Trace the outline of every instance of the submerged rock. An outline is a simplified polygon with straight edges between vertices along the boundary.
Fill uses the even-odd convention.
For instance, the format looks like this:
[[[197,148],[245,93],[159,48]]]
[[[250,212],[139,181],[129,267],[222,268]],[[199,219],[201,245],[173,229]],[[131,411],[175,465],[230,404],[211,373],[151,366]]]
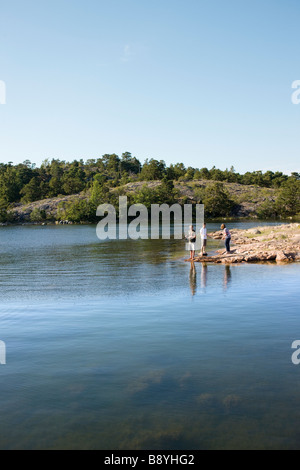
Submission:
[[[216,404],[216,400],[214,396],[212,394],[206,393],[204,393],[196,397],[196,400],[197,404],[203,407],[210,407],[215,405]]]
[[[241,399],[239,396],[232,394],[233,395],[229,395],[222,400],[223,404],[226,411],[229,412],[234,410],[240,406],[242,400]]]

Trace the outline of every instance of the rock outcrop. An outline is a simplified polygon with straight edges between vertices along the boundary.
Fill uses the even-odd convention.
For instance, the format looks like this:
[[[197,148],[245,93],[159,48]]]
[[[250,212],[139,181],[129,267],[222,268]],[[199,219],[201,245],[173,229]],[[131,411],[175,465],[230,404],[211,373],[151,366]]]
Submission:
[[[57,215],[60,205],[65,204],[79,200],[87,199],[87,196],[83,193],[68,196],[64,196],[48,199],[33,202],[26,204],[16,203],[14,207],[11,211],[14,217],[15,221],[20,222],[26,222],[30,221],[30,216],[33,210],[37,209],[41,211],[44,211],[49,219],[55,219]]]
[[[296,223],[286,225],[258,227],[255,229],[244,230],[238,229],[231,230],[232,240],[231,253],[227,254],[224,250],[218,250],[214,253],[208,256],[196,256],[195,262],[208,262],[229,264],[238,263],[276,262],[279,263],[288,263],[296,261],[300,261],[300,225]],[[218,232],[208,234],[212,238],[218,240],[222,239],[222,232]]]

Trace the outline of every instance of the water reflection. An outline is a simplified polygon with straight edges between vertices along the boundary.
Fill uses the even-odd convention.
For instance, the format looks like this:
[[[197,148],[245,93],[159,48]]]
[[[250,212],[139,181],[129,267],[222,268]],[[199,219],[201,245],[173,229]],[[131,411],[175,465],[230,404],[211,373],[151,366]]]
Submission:
[[[190,277],[189,275],[190,281],[190,286],[191,292],[193,296],[196,294],[197,286],[197,274],[194,262],[191,262],[190,273]]]
[[[225,291],[227,290],[231,282],[232,275],[230,266],[229,265],[225,265],[224,276],[223,286]]]
[[[201,288],[204,289],[206,288],[207,284],[207,275],[208,267],[206,263],[202,263],[201,278]]]
[[[200,282],[201,290],[205,292],[208,284],[208,272],[209,268],[207,263],[203,263],[196,269],[195,263],[191,262],[190,270],[189,275],[189,282],[192,296],[196,295],[197,289],[197,269],[201,269]],[[227,291],[231,283],[232,279],[232,274],[230,265],[226,265],[222,268],[221,266],[217,266],[218,271],[218,275],[211,276],[211,284],[215,285],[211,287],[215,287],[219,284],[223,285],[223,290]],[[215,269],[216,265],[212,268]],[[222,270],[223,268],[223,276],[222,274]]]

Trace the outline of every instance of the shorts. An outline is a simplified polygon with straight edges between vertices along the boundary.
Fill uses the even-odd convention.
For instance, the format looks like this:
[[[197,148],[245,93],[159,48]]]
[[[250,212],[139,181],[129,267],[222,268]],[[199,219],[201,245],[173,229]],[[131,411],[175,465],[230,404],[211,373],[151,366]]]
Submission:
[[[190,251],[195,251],[195,243],[190,242],[186,245],[188,245],[187,249]]]
[[[207,245],[207,239],[202,239],[202,247],[206,247]]]

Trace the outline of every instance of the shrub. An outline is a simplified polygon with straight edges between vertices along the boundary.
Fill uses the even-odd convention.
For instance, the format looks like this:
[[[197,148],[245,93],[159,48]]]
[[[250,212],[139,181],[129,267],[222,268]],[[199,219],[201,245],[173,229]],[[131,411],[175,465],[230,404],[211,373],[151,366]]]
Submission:
[[[96,221],[96,206],[88,200],[78,200],[74,202],[70,202],[65,206],[64,211],[64,219],[77,223],[85,221]]]
[[[272,200],[267,200],[262,203],[257,211],[257,214],[258,218],[266,219],[278,217],[279,213],[278,208],[278,204],[276,201]]]
[[[229,216],[232,212],[235,205],[234,201],[230,198],[229,194],[224,187],[222,183],[217,182],[211,184],[206,188],[204,193],[203,202],[205,206],[205,212],[207,216],[215,218],[216,217],[220,217]]]
[[[285,183],[284,183],[280,191],[278,199],[278,204],[280,215],[285,216],[292,216],[296,215],[300,213],[300,181],[293,177],[292,177]]]
[[[30,220],[33,222],[40,222],[46,219],[47,217],[46,212],[43,210],[37,209],[39,208],[34,208],[30,215]]]

